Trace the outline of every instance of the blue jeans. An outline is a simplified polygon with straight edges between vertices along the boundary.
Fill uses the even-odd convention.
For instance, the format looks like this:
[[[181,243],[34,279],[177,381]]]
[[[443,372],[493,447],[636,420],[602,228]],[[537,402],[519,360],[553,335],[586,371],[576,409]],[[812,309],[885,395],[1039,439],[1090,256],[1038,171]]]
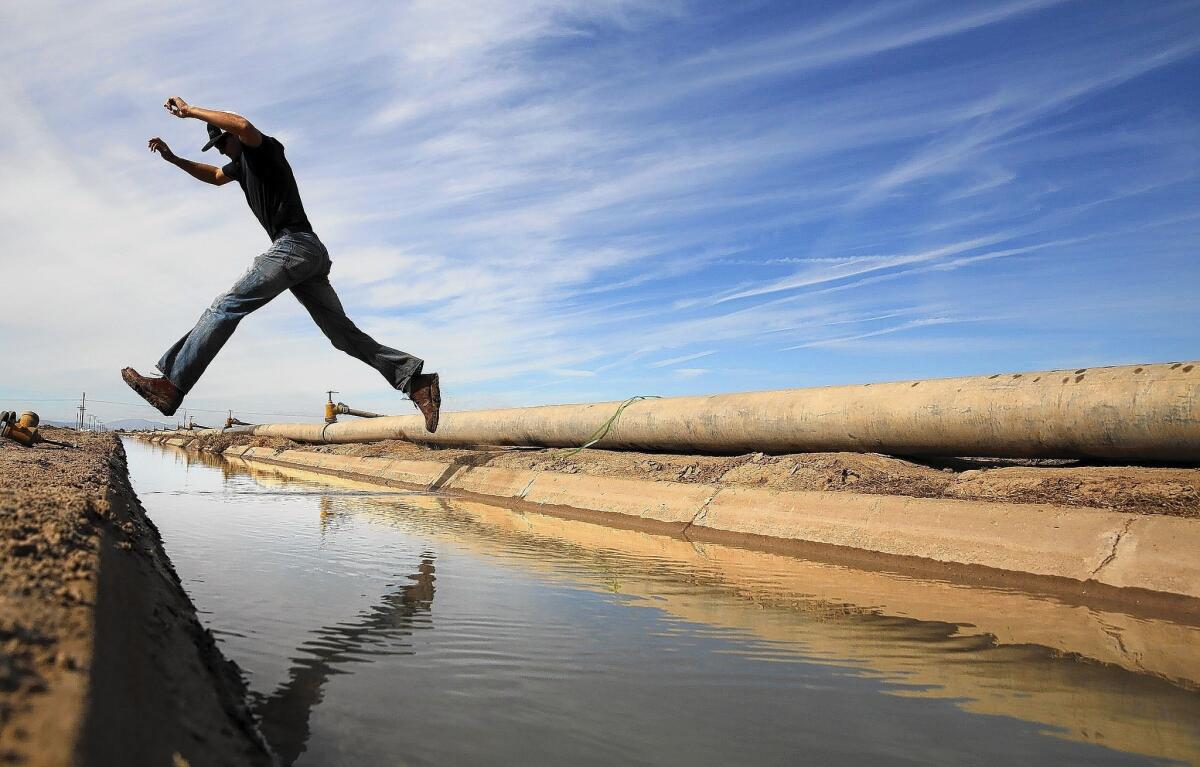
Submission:
[[[421,359],[380,344],[358,328],[347,316],[328,279],[331,263],[326,249],[315,234],[302,232],[281,235],[252,265],[231,289],[217,298],[201,316],[197,324],[162,356],[157,366],[167,379],[186,394],[191,389],[245,316],[265,305],[285,290],[290,289],[336,348],[367,363],[379,371],[394,388],[407,392],[410,381],[424,367]]]

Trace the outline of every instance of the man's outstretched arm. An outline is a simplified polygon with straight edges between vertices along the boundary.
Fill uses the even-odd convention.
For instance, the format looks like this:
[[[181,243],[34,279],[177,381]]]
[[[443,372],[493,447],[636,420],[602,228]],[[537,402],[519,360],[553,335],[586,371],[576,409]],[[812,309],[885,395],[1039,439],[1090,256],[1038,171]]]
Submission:
[[[213,185],[223,185],[233,180],[225,175],[221,169],[214,166],[196,162],[176,156],[169,147],[161,138],[156,137],[149,140],[148,144],[150,151],[159,153],[164,160],[182,169],[197,179]]]
[[[190,105],[180,97],[174,96],[168,99],[164,105],[173,115],[182,118],[196,118],[229,132],[235,135],[245,145],[252,148],[257,147],[261,144],[263,138],[261,132],[245,118],[240,115],[230,112],[207,109]]]

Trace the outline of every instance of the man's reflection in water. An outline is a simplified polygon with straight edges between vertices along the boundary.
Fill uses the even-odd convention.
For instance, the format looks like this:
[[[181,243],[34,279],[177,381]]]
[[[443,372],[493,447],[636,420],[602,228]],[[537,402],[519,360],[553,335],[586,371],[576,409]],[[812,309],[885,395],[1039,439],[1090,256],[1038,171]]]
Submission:
[[[292,765],[305,750],[310,733],[309,721],[312,711],[323,699],[323,687],[330,676],[345,672],[338,667],[365,660],[357,653],[370,654],[372,647],[386,643],[393,647],[380,651],[389,654],[411,653],[411,649],[397,650],[394,645],[396,641],[411,634],[421,615],[429,612],[434,595],[434,555],[428,552],[423,554],[417,573],[408,576],[412,583],[384,596],[380,603],[364,613],[356,621],[323,627],[312,632],[313,637],[297,648],[287,680],[269,696],[255,695],[254,711],[259,717],[262,732],[284,765]]]

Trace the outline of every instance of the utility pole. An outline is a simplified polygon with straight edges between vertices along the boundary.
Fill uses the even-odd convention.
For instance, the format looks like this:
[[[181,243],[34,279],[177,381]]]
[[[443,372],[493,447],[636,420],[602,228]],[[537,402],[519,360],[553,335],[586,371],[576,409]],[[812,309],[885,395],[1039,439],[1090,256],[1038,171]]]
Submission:
[[[81,431],[84,430],[85,424],[85,416],[86,392],[82,392],[81,403],[78,408],[79,412],[76,425],[77,430]]]

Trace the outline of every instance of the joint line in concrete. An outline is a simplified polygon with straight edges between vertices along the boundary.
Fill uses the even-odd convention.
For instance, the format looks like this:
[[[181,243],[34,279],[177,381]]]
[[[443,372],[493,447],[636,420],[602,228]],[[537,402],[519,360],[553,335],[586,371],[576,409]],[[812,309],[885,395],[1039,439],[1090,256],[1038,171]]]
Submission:
[[[715,498],[721,491],[718,490],[708,497],[693,517],[679,533],[684,536],[692,526],[702,523],[706,518],[709,506]]]
[[[441,490],[454,476],[465,469],[471,468],[467,464],[455,462],[449,465],[443,473],[429,485],[429,489],[433,491]]]
[[[524,499],[526,495],[538,477],[536,476],[529,480],[519,492],[515,497],[520,499]]]

